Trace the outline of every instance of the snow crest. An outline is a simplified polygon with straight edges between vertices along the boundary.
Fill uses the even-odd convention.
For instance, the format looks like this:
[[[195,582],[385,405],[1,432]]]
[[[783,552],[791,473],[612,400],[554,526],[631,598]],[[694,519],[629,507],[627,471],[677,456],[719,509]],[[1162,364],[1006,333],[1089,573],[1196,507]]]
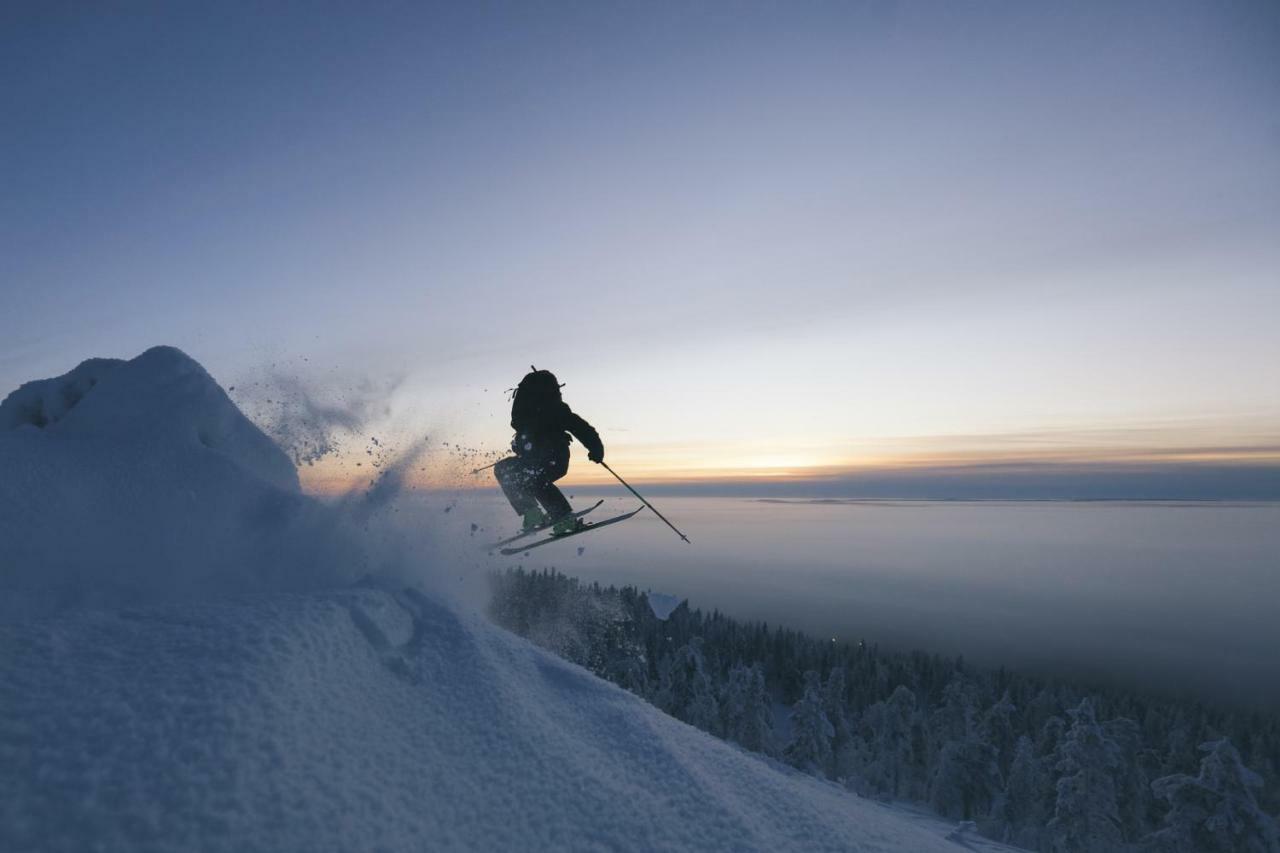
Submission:
[[[296,470],[286,455],[241,413],[201,365],[173,347],[156,347],[129,361],[94,358],[59,378],[27,383],[0,402],[0,585],[4,590],[0,619],[24,618],[80,604],[113,605],[224,593],[312,588],[348,579],[365,562],[354,539],[343,534],[333,511],[300,494]]]
[[[290,459],[241,412],[201,365],[176,348],[158,345],[131,360],[89,359],[61,377],[26,383],[0,403],[0,432],[31,427],[43,430],[46,441],[76,438],[109,441],[111,452],[135,448],[194,451],[201,447],[228,460],[243,472],[285,491],[299,491],[298,475]]]

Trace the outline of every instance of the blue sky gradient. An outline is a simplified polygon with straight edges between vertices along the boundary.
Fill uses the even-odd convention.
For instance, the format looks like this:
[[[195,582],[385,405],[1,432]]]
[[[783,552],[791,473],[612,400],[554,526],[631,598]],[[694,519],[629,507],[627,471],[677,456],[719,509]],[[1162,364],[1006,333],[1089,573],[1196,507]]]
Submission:
[[[9,4],[0,18],[0,390],[65,371],[87,356],[131,356],[158,342],[181,346],[229,385],[276,364],[318,391],[394,377],[393,432],[441,431],[470,446],[506,445],[504,389],[532,362],[558,371],[574,406],[600,426],[616,460],[656,479],[837,476],[867,466],[995,463],[1023,452],[1026,434],[1058,436],[1036,451],[1056,463],[1123,456],[1185,464],[1190,449],[1223,448],[1232,467],[1280,462],[1280,239],[1280,11],[1274,3],[869,3],[856,4],[136,4],[129,7]]]

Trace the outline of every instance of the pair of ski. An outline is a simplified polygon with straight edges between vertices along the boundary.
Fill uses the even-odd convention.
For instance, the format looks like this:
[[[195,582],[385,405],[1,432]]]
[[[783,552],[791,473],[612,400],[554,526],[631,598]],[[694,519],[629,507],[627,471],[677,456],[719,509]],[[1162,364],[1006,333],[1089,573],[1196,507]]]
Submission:
[[[558,535],[553,534],[545,538],[511,547],[511,544],[554,526],[551,522],[488,545],[488,551],[498,547],[502,555],[510,555],[522,553],[528,550],[568,538],[629,519],[645,508],[641,507],[633,511],[594,523],[587,523],[572,532]],[[599,507],[604,501],[600,500],[585,509],[572,513],[573,518],[581,518]]]

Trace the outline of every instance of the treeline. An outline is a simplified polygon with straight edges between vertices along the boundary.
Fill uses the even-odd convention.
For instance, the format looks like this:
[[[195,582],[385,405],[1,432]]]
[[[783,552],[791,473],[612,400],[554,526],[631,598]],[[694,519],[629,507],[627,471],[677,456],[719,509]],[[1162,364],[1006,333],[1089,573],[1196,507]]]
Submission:
[[[923,804],[945,817],[974,823],[985,836],[1035,850],[1069,853],[1164,850],[1173,853],[1280,853],[1280,834],[1274,814],[1280,807],[1280,717],[1237,711],[971,666],[959,658],[879,650],[875,645],[823,642],[793,630],[743,622],[681,605],[664,621],[657,618],[638,589],[590,586],[553,571],[527,572],[517,569],[493,576],[493,621],[623,687],[691,725],[814,774],[835,780],[861,795]]]

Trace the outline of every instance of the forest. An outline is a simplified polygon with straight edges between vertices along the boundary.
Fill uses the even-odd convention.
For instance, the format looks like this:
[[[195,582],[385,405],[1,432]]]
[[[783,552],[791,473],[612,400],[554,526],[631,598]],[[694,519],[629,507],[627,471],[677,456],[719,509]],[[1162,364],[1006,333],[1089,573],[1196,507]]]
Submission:
[[[859,796],[921,805],[948,819],[971,824],[989,838],[1034,850],[1058,853],[1114,853],[1138,851],[1181,853],[1280,853],[1280,715],[971,665],[959,657],[881,649],[871,642],[839,643],[766,623],[744,622],[681,604],[665,620],[657,618],[644,591],[588,584],[550,569],[533,572],[518,567],[492,576],[491,617],[496,623],[622,687],[690,725],[800,770],[833,780]]]

